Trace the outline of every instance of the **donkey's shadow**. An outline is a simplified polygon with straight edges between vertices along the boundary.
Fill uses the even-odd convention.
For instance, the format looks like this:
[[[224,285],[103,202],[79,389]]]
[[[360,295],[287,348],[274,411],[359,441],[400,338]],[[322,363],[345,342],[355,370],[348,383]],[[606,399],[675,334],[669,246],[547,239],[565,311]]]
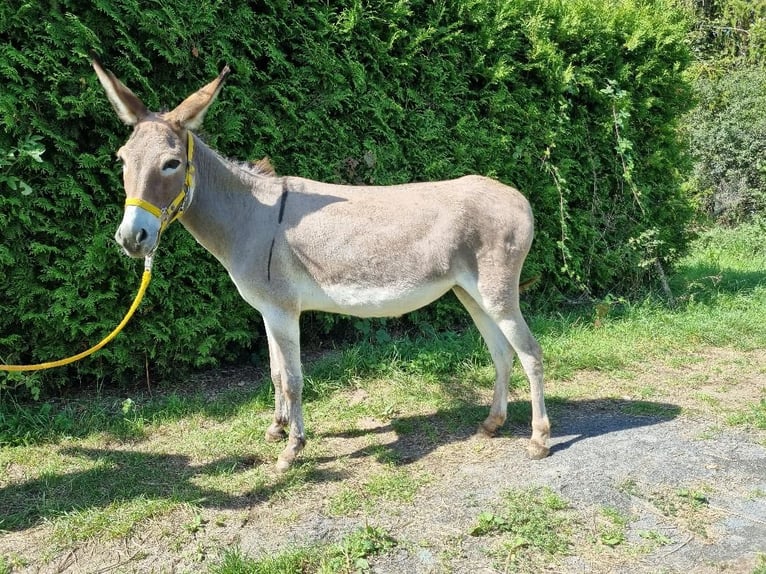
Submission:
[[[49,473],[37,478],[0,487],[0,529],[10,531],[22,530],[72,511],[93,508],[104,508],[117,501],[148,499],[174,500],[211,508],[249,508],[268,501],[294,486],[295,481],[318,484],[338,482],[348,478],[348,473],[333,464],[341,455],[312,457],[307,451],[296,465],[285,474],[278,474],[273,469],[274,460],[244,456],[225,456],[205,464],[194,464],[191,458],[185,454],[75,447],[63,448],[61,453],[72,457],[91,459],[93,466],[74,472]],[[346,456],[359,459],[372,458],[404,466],[421,459],[439,447],[470,439],[487,413],[487,406],[464,403],[432,414],[400,417],[374,429],[319,433],[313,439],[346,438],[350,440],[375,434],[390,433],[394,439],[387,443],[359,448]],[[580,441],[624,430],[648,426],[674,419],[681,410],[675,405],[642,401],[600,399],[575,401],[552,398],[547,401],[553,422],[552,457]],[[257,467],[267,467],[266,476],[244,492],[231,493],[217,490],[208,478],[223,474],[245,473]],[[530,407],[527,401],[514,401],[509,404],[509,420],[499,433],[501,437],[527,437],[529,432]]]
[[[463,404],[454,408],[443,409],[431,414],[407,416],[393,419],[388,423],[369,429],[357,429],[317,434],[317,440],[324,438],[346,438],[351,439],[373,435],[395,434],[395,440],[382,444],[367,445],[347,455],[350,458],[374,457],[381,461],[404,465],[415,462],[442,446],[467,440],[475,436],[480,424],[488,414],[487,406]],[[571,400],[551,398],[546,401],[552,422],[552,438],[550,442],[550,454],[554,455],[567,449],[581,441],[616,432],[649,426],[674,419],[680,414],[681,408],[673,404],[638,400],[614,399]],[[531,407],[527,401],[514,401],[509,403],[507,423],[496,432],[497,437],[528,437],[530,433]],[[330,462],[332,457],[319,458],[317,462]]]

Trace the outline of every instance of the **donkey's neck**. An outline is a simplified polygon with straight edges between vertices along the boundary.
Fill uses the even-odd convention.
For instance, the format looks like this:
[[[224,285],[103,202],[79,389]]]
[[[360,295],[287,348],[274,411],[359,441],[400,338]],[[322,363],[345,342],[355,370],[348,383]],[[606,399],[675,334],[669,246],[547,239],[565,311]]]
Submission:
[[[272,205],[279,200],[281,184],[278,178],[258,175],[239,164],[225,159],[195,137],[195,155],[193,161],[195,168],[195,184],[191,203],[180,220],[186,229],[194,236],[196,240],[230,270],[236,250],[257,248],[258,241],[269,241],[260,238],[270,234],[269,222],[264,213],[263,205]]]

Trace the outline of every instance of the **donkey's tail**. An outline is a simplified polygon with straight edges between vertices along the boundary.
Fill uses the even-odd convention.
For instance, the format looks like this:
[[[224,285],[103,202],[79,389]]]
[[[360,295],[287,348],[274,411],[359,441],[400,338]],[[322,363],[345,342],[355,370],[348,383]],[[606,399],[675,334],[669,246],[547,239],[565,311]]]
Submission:
[[[519,284],[519,293],[523,292],[527,290],[533,286],[541,277],[540,273],[539,274]]]

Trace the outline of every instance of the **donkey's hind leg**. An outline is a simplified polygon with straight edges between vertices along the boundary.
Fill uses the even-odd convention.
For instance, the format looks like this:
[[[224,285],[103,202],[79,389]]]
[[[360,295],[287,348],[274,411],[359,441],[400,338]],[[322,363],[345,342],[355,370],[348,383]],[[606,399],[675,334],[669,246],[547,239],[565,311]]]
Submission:
[[[500,426],[504,424],[507,415],[508,387],[513,359],[513,351],[510,343],[494,321],[468,293],[460,287],[455,286],[453,291],[469,313],[487,346],[493,361],[496,373],[492,403],[489,415],[479,428],[479,432],[491,437]]]
[[[510,342],[517,354],[530,384],[532,415],[532,434],[528,449],[529,456],[533,459],[540,459],[546,457],[549,453],[547,442],[550,436],[550,425],[545,406],[544,396],[542,352],[539,344],[532,334],[517,305],[514,305],[507,317],[497,322],[500,328]]]
[[[461,289],[457,286],[455,292],[470,312],[486,341],[495,340],[497,330],[503,335],[505,340],[516,353],[529,381],[530,387],[532,414],[532,434],[528,449],[529,458],[538,459],[546,457],[549,452],[547,441],[550,435],[550,425],[544,401],[542,350],[529,329],[521,313],[518,302],[518,289],[486,289],[484,294],[476,284],[468,284]],[[498,374],[490,417],[483,424],[487,430],[492,430],[493,421],[504,421],[507,410],[507,398],[504,391],[499,390],[499,376]],[[518,286],[518,276],[508,279],[505,285]],[[498,363],[490,346],[491,352],[497,368]],[[492,417],[502,413],[502,419]],[[495,343],[497,348],[501,348],[501,343]]]

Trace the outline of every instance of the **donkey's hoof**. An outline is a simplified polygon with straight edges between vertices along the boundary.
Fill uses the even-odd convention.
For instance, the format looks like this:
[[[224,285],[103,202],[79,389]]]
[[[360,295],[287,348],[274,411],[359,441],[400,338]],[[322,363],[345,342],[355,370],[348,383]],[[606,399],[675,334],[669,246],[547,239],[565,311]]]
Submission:
[[[479,433],[485,435],[483,436],[491,437],[495,436],[497,429],[501,427],[505,421],[505,416],[499,415],[491,415],[483,421],[479,428]]]
[[[287,438],[287,434],[284,429],[280,426],[276,425],[272,425],[266,430],[265,437],[266,442],[279,442],[284,440]]]
[[[291,461],[286,460],[281,457],[279,457],[275,467],[277,471],[277,472],[282,473],[286,472],[290,467],[291,465]]]
[[[485,424],[487,423],[482,423],[478,428],[476,434],[479,436],[490,438],[494,437],[497,426],[491,429]]]
[[[546,446],[542,444],[534,442],[530,442],[527,449],[528,457],[533,460],[537,460],[545,458],[549,455],[550,449]]]

